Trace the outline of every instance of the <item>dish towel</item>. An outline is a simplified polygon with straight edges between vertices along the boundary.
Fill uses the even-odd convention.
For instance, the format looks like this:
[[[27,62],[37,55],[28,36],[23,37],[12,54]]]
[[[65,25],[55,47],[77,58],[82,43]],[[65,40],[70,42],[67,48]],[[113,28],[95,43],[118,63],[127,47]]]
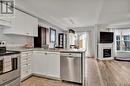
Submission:
[[[3,73],[5,73],[12,70],[12,63],[11,56],[4,56],[3,65]]]

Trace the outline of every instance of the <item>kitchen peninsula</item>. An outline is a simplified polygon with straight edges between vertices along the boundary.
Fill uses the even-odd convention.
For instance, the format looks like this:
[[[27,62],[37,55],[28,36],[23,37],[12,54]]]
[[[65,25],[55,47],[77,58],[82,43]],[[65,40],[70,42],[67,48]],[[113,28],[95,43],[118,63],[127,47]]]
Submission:
[[[26,64],[21,64],[21,80],[24,80],[29,77],[33,75],[33,76],[37,76],[49,78],[53,79],[66,81],[80,83],[78,84],[82,84],[82,86],[84,86],[84,68],[85,60],[84,62],[85,56],[85,51],[87,50],[75,49],[52,49],[36,48],[32,48],[28,49],[24,48],[14,48],[16,50],[21,52],[21,62]],[[65,76],[68,78],[64,77],[64,72],[63,71],[71,71],[67,73],[68,72],[66,72]],[[14,49],[13,47],[12,49],[10,48],[9,50],[14,50]],[[65,69],[67,68],[70,68],[70,70]],[[24,68],[25,70],[25,65],[26,66],[27,66],[25,71]],[[70,65],[71,67],[67,66]],[[65,57],[67,56],[68,58]],[[66,68],[65,66],[66,64]],[[27,64],[29,65],[26,65]],[[64,67],[64,70],[63,69]],[[77,72],[74,72],[75,71]],[[71,77],[70,75],[71,74]]]

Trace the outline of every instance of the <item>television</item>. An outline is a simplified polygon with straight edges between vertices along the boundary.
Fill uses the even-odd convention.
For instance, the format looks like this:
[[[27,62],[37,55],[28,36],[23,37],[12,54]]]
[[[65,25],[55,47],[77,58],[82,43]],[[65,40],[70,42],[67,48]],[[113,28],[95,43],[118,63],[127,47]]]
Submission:
[[[113,42],[114,36],[113,38],[114,34],[113,32],[100,32],[100,43],[113,43]]]

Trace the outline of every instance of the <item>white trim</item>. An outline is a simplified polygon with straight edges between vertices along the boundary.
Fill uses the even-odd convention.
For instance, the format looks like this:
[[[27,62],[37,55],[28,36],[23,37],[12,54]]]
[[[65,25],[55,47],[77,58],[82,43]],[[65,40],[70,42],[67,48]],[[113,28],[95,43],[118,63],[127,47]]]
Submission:
[[[102,43],[104,44],[100,43],[98,45],[98,59],[101,60],[112,60],[114,55],[113,50],[113,43]],[[103,55],[103,50],[105,49],[111,49],[111,57],[104,58]]]

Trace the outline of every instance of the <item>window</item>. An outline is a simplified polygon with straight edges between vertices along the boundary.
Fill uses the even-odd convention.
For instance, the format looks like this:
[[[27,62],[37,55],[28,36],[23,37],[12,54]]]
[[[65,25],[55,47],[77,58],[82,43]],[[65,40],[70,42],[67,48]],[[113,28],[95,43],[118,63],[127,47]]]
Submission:
[[[50,41],[51,43],[55,43],[56,41],[56,30],[51,28],[50,29]]]
[[[119,51],[130,51],[130,35],[124,35],[120,34],[122,35],[116,35],[116,50]]]

